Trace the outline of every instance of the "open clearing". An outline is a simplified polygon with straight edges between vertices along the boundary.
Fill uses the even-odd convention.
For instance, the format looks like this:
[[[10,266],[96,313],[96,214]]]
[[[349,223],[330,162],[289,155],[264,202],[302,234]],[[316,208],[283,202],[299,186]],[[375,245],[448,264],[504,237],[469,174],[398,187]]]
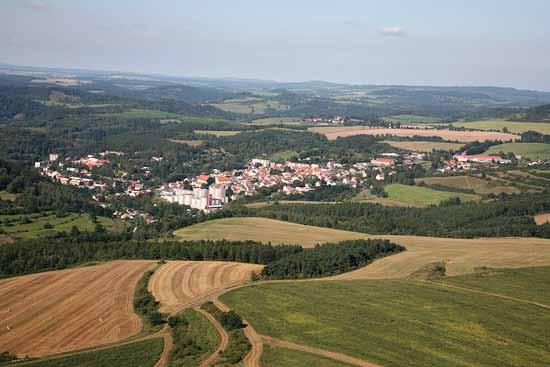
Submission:
[[[510,132],[517,134],[527,131],[536,131],[543,134],[550,134],[550,123],[524,122],[514,122],[502,120],[494,119],[488,120],[483,120],[468,122],[457,122],[453,123],[453,126],[469,128],[469,129],[488,130],[501,130],[506,127]]]
[[[168,139],[168,141],[173,142],[171,143],[190,145],[188,146],[196,147],[201,145],[205,143],[204,142],[203,140],[186,140],[172,139]]]
[[[483,154],[499,154],[500,152],[509,153],[513,153],[522,156],[522,158],[527,158],[531,160],[550,159],[550,144],[540,143],[506,143],[492,146]]]
[[[208,221],[183,228],[174,232],[176,236],[184,240],[252,240],[265,243],[270,242],[274,244],[299,244],[305,247],[312,247],[319,243],[338,242],[345,240],[365,238],[365,234],[320,227],[310,226],[286,222],[263,218],[249,217],[239,217],[235,218],[227,218]]]
[[[411,115],[394,115],[392,116],[382,118],[386,121],[393,122],[410,123],[421,124],[425,123],[432,124],[437,123],[441,121],[441,119],[433,116]]]
[[[275,125],[279,124],[288,125],[301,125],[305,124],[301,118],[283,117],[271,117],[269,118],[256,119],[251,121],[250,120],[250,124],[257,125]]]
[[[217,137],[228,136],[233,136],[243,132],[244,131],[236,130],[195,130],[194,133],[199,134],[208,135],[212,135]]]
[[[443,150],[448,151],[453,150],[457,150],[464,146],[463,144],[457,143],[440,142],[420,141],[398,141],[386,140],[382,142],[397,148],[411,151],[426,152],[430,152],[434,150]]]
[[[404,278],[432,263],[445,261],[448,275],[457,275],[471,273],[477,268],[483,266],[503,268],[515,268],[533,266],[550,266],[550,239],[532,238],[489,238],[469,239],[392,235],[372,235],[304,225],[261,218],[225,218],[194,225],[183,229],[187,235],[186,239],[205,239],[218,240],[222,239],[243,240],[254,240],[264,242],[301,244],[305,247],[312,247],[315,243],[336,242],[349,239],[374,238],[383,238],[405,246],[407,251],[380,259],[363,268],[337,276],[338,279],[367,279]],[[311,238],[318,238],[314,242]]]
[[[2,316],[0,323],[0,350],[7,351],[20,355],[39,356],[55,354],[117,342],[136,334],[141,330],[142,323],[140,319],[133,311],[134,288],[143,274],[155,262],[149,261],[116,261],[100,265],[29,275],[0,280],[0,312]]]
[[[171,261],[156,270],[149,283],[149,289],[156,299],[160,304],[160,311],[168,313],[176,311],[182,306],[220,290],[247,282],[251,280],[252,274],[260,272],[264,265],[216,261]]]
[[[275,347],[265,344],[261,358],[261,366],[268,367],[278,367],[282,366],[289,367],[350,367],[351,365],[345,363],[322,357],[281,347]]]
[[[484,195],[492,193],[497,194],[502,192],[507,193],[518,193],[521,191],[517,188],[512,186],[506,186],[495,181],[485,180],[477,177],[465,176],[452,176],[440,177],[436,176],[434,177],[428,177],[416,179],[415,182],[420,183],[422,182],[428,185],[439,185],[461,189],[471,189],[477,194]]]
[[[384,187],[389,199],[405,203],[428,206],[426,205],[437,205],[443,201],[458,197],[462,201],[476,201],[480,199],[480,197],[476,195],[457,192],[440,191],[424,187],[399,184],[392,184]]]
[[[309,129],[312,131],[323,134],[330,140],[334,140],[340,137],[345,137],[359,135],[364,135],[383,136],[387,135],[408,137],[417,136],[429,137],[432,136],[438,136],[445,140],[451,141],[468,142],[476,141],[497,140],[507,141],[521,139],[518,135],[506,133],[489,131],[459,131],[432,129],[421,129],[401,128],[397,129],[385,128],[375,128],[351,126],[349,127],[321,127]]]
[[[546,223],[550,223],[550,213],[543,213],[535,216],[535,222],[539,225],[545,224]]]
[[[296,282],[255,284],[223,295],[222,300],[249,321],[259,333],[291,342],[345,354],[387,367],[408,366],[438,366],[442,367],[469,366],[547,366],[550,359],[548,326],[550,322],[550,310],[528,302],[550,292],[550,283],[541,280],[550,277],[550,268],[545,268],[533,279],[529,274],[523,277],[509,276],[491,278],[489,285],[479,291],[523,288],[521,296],[527,298],[527,302],[518,301],[441,284],[407,280],[335,281]],[[458,279],[455,282],[475,286],[471,281]],[[454,278],[444,278],[450,283]],[[529,286],[539,282],[535,288]]]

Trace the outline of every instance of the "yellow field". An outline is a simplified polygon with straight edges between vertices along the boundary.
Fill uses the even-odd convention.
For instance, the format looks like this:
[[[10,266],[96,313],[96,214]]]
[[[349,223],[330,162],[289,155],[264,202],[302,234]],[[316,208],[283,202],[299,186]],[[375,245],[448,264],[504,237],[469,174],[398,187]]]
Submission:
[[[544,214],[539,214],[535,216],[535,222],[539,225],[550,223],[550,213],[542,213]]]
[[[501,130],[506,127],[510,132],[515,133],[521,133],[527,131],[535,131],[539,132],[543,134],[550,134],[550,123],[521,122],[513,122],[502,120],[494,119],[489,120],[482,120],[470,122],[456,122],[452,125],[459,127],[463,127],[471,129],[488,130]]]
[[[266,243],[270,242],[274,244],[300,244],[306,247],[312,247],[318,243],[335,242],[352,239],[358,239],[365,238],[366,234],[319,227],[309,226],[263,218],[242,218],[228,218],[209,221],[180,229],[174,232],[176,236],[184,240],[252,240]]]
[[[464,145],[459,143],[435,142],[425,141],[395,141],[387,140],[383,142],[397,148],[406,150],[422,152],[430,152],[433,150],[456,150],[460,149]]]
[[[183,144],[195,147],[202,145],[205,142],[202,140],[184,140],[172,139],[168,139],[170,142],[178,144]]]
[[[372,238],[383,238],[405,246],[407,251],[378,260],[364,268],[338,276],[337,279],[358,279],[401,278],[406,277],[432,263],[445,261],[448,275],[459,275],[473,272],[477,268],[483,266],[498,268],[512,268],[534,266],[550,266],[550,239],[530,238],[504,238],[458,239],[415,236],[383,235],[372,235],[304,225],[261,218],[227,218],[198,224],[176,231],[176,235],[183,239],[211,239],[254,240],[264,242],[301,244],[305,247],[310,247],[317,243],[328,242],[336,242],[349,239]]]

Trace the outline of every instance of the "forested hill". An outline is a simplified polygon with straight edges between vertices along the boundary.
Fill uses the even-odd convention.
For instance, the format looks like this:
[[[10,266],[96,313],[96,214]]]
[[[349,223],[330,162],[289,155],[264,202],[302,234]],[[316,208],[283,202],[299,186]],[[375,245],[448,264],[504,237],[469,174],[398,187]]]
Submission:
[[[533,107],[528,109],[523,112],[523,117],[519,119],[523,121],[538,122],[550,122],[550,104],[547,104],[539,106]]]

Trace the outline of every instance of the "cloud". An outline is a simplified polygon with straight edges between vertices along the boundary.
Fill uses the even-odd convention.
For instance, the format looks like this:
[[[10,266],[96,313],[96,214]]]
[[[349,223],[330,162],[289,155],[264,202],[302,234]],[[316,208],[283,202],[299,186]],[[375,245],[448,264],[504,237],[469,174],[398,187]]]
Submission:
[[[392,37],[402,37],[406,36],[406,34],[403,28],[398,26],[394,26],[392,27],[385,27],[380,30],[380,32],[383,36]]]
[[[49,4],[44,1],[40,1],[38,0],[36,1],[32,1],[28,3],[28,6],[31,8],[40,10],[45,9],[49,7]]]

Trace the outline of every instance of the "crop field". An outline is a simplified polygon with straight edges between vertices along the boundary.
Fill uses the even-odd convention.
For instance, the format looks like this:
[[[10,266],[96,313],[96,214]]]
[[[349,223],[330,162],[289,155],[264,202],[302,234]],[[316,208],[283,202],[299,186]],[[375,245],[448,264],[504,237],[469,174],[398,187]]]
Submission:
[[[486,131],[456,131],[441,129],[421,129],[401,128],[397,129],[385,128],[375,128],[351,126],[349,127],[326,127],[310,128],[311,131],[323,134],[330,140],[334,140],[340,137],[344,137],[360,135],[387,136],[385,135],[410,137],[415,135],[425,137],[438,136],[447,141],[470,142],[475,141],[498,140],[507,141],[520,139],[518,135],[500,132]]]
[[[172,139],[168,139],[168,141],[173,142],[171,143],[190,145],[188,146],[196,147],[201,145],[205,143],[204,142],[203,140],[188,140]]]
[[[495,145],[490,147],[484,154],[499,154],[500,152],[509,153],[513,153],[522,156],[522,158],[527,158],[531,160],[535,160],[544,159],[542,160],[550,159],[550,144],[538,143],[504,143],[506,144]]]
[[[27,363],[17,364],[32,367],[103,367],[107,366],[128,367],[153,367],[158,360],[163,349],[164,343],[162,338],[156,338],[127,344],[120,346],[93,351],[84,352],[70,356]]]
[[[441,121],[439,118],[432,116],[410,115],[393,115],[395,116],[391,116],[383,118],[386,121],[392,122],[411,123],[423,123],[432,124],[437,123]]]
[[[52,214],[38,214],[20,215],[0,215],[0,229],[4,231],[8,235],[26,239],[42,237],[61,231],[69,232],[74,225],[81,231],[93,231],[96,224],[91,221],[88,215],[82,215],[71,213],[65,217],[59,218]],[[107,228],[111,227],[113,223],[111,219],[104,217],[97,217],[98,222]]]
[[[174,232],[176,236],[184,240],[200,240],[198,239],[217,240],[223,239],[230,240],[253,240],[266,243],[270,242],[274,244],[299,244],[305,247],[312,247],[319,243],[334,242],[339,242],[344,240],[365,238],[365,234],[320,227],[310,226],[263,218],[247,217],[238,217],[236,218],[227,218],[208,221],[183,228]]]
[[[520,134],[526,131],[536,131],[543,134],[550,134],[550,123],[524,122],[514,122],[502,120],[494,119],[489,120],[482,120],[470,122],[457,122],[453,123],[454,126],[480,130],[501,130],[506,128],[511,132],[515,134]]]
[[[383,142],[399,149],[421,152],[432,152],[433,150],[437,150],[454,151],[460,149],[464,145],[459,143],[438,142],[424,141],[399,141],[385,140]]]
[[[539,225],[545,224],[546,223],[550,223],[550,213],[545,213],[543,214],[539,214],[535,216],[535,222]]]
[[[550,239],[534,238],[488,238],[466,239],[395,235],[368,235],[369,238],[381,238],[386,239],[406,247],[407,251],[380,259],[365,267],[333,277],[333,279],[351,280],[360,279],[385,279],[406,278],[434,263],[441,262],[445,263],[447,275],[453,276],[474,273],[479,267],[504,268],[516,268],[536,266],[550,266]]]
[[[373,280],[369,281],[325,281],[258,284],[235,290],[222,296],[221,300],[240,314],[260,333],[291,342],[345,354],[387,367],[414,366],[503,366],[546,366],[550,358],[548,325],[550,321],[550,310],[533,304],[451,287],[442,284],[421,282],[412,280]],[[550,292],[549,282],[542,282],[537,288],[526,287],[522,297],[529,297],[533,294]],[[506,279],[495,278],[490,289],[504,289],[507,285]],[[547,269],[545,277],[550,276]]]
[[[263,267],[262,265],[240,263],[232,262],[210,261],[171,261],[156,270],[149,283],[149,289],[156,299],[160,304],[160,311],[168,313],[173,312],[183,305],[201,298],[219,290],[234,286],[249,281],[254,273],[259,273]]]
[[[195,130],[194,133],[199,134],[207,135],[211,135],[219,137],[224,136],[233,136],[243,132],[244,131],[234,130]]]
[[[28,355],[34,357],[61,353],[103,345],[120,341],[138,333],[142,326],[141,320],[133,311],[134,288],[144,272],[155,263],[151,261],[116,261],[105,264],[58,271],[54,271],[0,280],[0,311],[2,315],[0,322],[0,350],[9,352],[22,356]]]
[[[351,367],[351,365],[326,358],[302,352],[279,347],[273,347],[266,344],[263,348],[263,352],[261,358],[261,366],[268,367],[278,367],[282,366],[289,367]]]
[[[465,176],[452,176],[440,177],[434,176],[436,177],[428,177],[416,179],[415,182],[420,183],[422,182],[428,185],[441,185],[453,188],[464,189],[471,189],[477,194],[484,195],[492,193],[497,194],[502,192],[507,193],[519,193],[520,191],[518,188],[511,186],[504,185],[503,183],[499,184],[498,181],[485,180],[477,177]]]
[[[458,197],[462,201],[476,201],[480,199],[477,195],[455,192],[449,192],[436,190],[424,187],[399,184],[386,185],[384,189],[388,193],[388,198],[396,201],[420,205],[436,205],[446,200]]]

